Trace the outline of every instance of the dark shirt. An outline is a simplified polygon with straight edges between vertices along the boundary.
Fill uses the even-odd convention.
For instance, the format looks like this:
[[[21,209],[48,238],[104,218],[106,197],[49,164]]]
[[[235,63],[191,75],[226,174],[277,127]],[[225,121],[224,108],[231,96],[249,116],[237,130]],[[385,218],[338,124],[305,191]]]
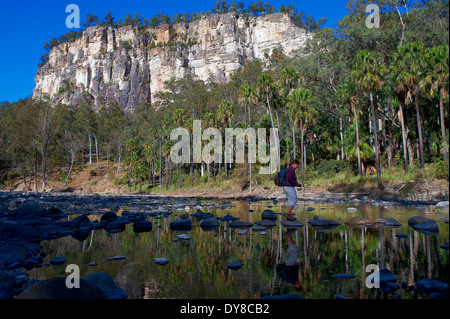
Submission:
[[[293,167],[291,166],[289,166],[286,172],[286,180],[290,186],[301,186],[297,183],[295,171]]]

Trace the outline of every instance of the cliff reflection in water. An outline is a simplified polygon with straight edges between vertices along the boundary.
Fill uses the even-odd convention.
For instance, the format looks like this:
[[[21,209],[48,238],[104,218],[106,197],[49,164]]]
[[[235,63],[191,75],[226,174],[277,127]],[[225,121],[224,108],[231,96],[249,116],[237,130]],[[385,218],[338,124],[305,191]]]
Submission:
[[[126,225],[125,230],[117,233],[110,233],[102,229],[92,231],[86,239],[81,241],[70,237],[65,237],[48,241],[43,247],[48,253],[48,260],[55,256],[65,256],[68,260],[66,264],[79,264],[82,277],[92,272],[104,271],[116,280],[117,284],[126,291],[131,299],[152,298],[257,298],[274,295],[297,294],[305,298],[322,298],[333,299],[339,294],[351,299],[396,297],[407,298],[424,297],[406,288],[427,277],[449,283],[448,251],[440,248],[449,239],[449,226],[442,221],[449,215],[434,212],[426,215],[439,223],[439,232],[436,236],[426,235],[412,230],[408,225],[408,218],[425,213],[406,207],[391,207],[357,206],[357,212],[348,213],[346,205],[336,204],[313,205],[314,210],[301,206],[296,209],[297,217],[305,226],[292,232],[292,240],[298,248],[297,272],[279,271],[284,264],[288,248],[286,230],[279,223],[283,218],[279,213],[276,226],[263,231],[229,228],[228,223],[221,221],[220,227],[210,231],[202,229],[199,221],[192,217],[192,229],[188,231],[175,231],[170,229],[170,222],[178,219],[179,215],[193,213],[173,210],[170,216],[147,217],[154,224],[151,232],[135,233],[131,224]],[[271,201],[250,202],[233,200],[226,209],[202,209],[220,218],[228,214],[253,223],[261,219],[261,213],[272,205]],[[404,285],[391,294],[384,293],[379,289],[367,288],[365,282],[370,272],[365,271],[369,264],[377,264],[380,269],[387,268],[396,275],[398,285]],[[348,218],[356,216],[375,220],[384,217],[395,218],[403,225],[396,228],[377,225],[361,228],[353,228],[343,224]],[[48,278],[67,275],[64,266],[45,266],[32,270],[30,275],[35,278]],[[337,228],[327,230],[312,228],[307,222],[316,215],[342,223]],[[160,266],[155,263],[155,258],[166,257],[169,261],[168,265]],[[227,265],[238,260],[243,266],[238,270],[230,270]],[[285,212],[280,203],[270,208],[276,213]],[[352,274],[354,278],[343,279],[333,274]],[[105,258],[124,255],[125,259],[109,261]],[[91,220],[100,220],[101,215],[90,215]],[[98,266],[87,266],[94,260]],[[298,276],[296,286],[292,277]],[[395,236],[404,233],[406,238]]]

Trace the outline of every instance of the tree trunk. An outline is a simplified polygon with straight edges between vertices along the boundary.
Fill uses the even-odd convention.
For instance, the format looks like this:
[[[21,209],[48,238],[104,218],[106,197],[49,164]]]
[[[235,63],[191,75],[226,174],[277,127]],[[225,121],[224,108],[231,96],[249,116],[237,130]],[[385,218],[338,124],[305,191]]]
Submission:
[[[416,115],[418,132],[419,146],[419,155],[421,168],[424,169],[425,165],[424,166],[424,161],[423,142],[422,133],[421,120],[419,106],[419,100],[418,102],[419,95],[418,88],[416,88],[415,97],[415,101]]]
[[[378,135],[376,123],[375,111],[374,109],[373,94],[370,92],[371,113],[373,123],[374,143],[375,151],[376,167],[377,175],[378,187],[382,188],[381,173],[381,168],[379,158],[378,143],[378,139],[377,135]]]
[[[445,126],[444,115],[444,107],[443,103],[444,97],[444,88],[441,88],[440,93],[440,117],[441,127],[441,131],[443,142],[443,148],[444,160],[447,161],[448,159],[447,147],[446,136]]]
[[[404,164],[405,174],[408,174],[408,160],[407,143],[407,139],[405,127],[403,112],[403,107],[401,103],[399,101],[399,115],[401,123],[402,135],[403,152],[404,158]]]
[[[99,162],[98,147],[98,142],[96,134],[94,136],[95,139],[96,153],[97,169],[99,169]]]
[[[277,156],[277,168],[279,172],[280,170],[280,165],[278,157],[279,152],[278,141],[278,134],[276,134],[275,139],[275,144]],[[268,95],[266,94],[267,103],[269,111],[270,118],[271,120],[272,128],[274,128],[275,130],[272,114],[271,109],[270,107]]]
[[[89,163],[92,164],[92,145],[91,136],[89,133]]]
[[[356,108],[353,108],[354,112],[355,120],[356,136],[357,150],[358,170],[359,176],[363,176],[363,169],[361,163],[361,153],[360,149],[359,132],[359,125],[358,121],[357,112]]]
[[[74,162],[75,154],[72,154],[71,159],[71,165],[67,176],[65,180],[64,185],[65,186],[70,176],[73,166]]]

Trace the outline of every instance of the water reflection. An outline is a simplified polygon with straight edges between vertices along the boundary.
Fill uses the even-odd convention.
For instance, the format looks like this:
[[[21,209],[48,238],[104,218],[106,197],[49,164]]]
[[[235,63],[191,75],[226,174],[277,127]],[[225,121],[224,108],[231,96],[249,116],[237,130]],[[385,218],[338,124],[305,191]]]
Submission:
[[[172,214],[157,215],[146,219],[154,224],[150,232],[135,233],[131,223],[116,232],[108,232],[102,229],[90,231],[85,238],[65,237],[48,241],[43,247],[48,253],[48,260],[55,256],[65,256],[69,263],[79,264],[82,277],[92,272],[104,271],[113,277],[121,288],[126,290],[130,298],[257,298],[276,295],[297,294],[305,298],[335,298],[338,294],[350,298],[380,298],[393,297],[410,298],[421,297],[407,289],[422,278],[431,278],[449,283],[448,251],[439,247],[448,241],[449,227],[436,212],[426,216],[439,222],[439,235],[433,236],[419,233],[408,226],[408,218],[421,213],[410,208],[385,208],[369,206],[358,206],[356,212],[348,213],[346,205],[311,205],[298,207],[294,210],[297,217],[305,226],[289,232],[280,225],[285,208],[279,203],[275,205],[270,201],[251,202],[235,201],[225,207],[204,209],[218,217],[230,215],[252,223],[261,220],[261,213],[270,206],[278,218],[277,225],[262,232],[229,227],[229,222],[221,222],[221,226],[213,230],[202,229],[199,221],[192,217],[192,228],[188,231],[175,231],[170,229],[170,223],[188,212],[172,210]],[[398,284],[406,286],[388,295],[381,290],[367,288],[365,282],[368,275],[365,268],[371,264],[377,264],[380,269],[387,268],[396,275]],[[354,216],[375,220],[379,218],[394,218],[401,223],[401,227],[388,227],[377,224],[366,227],[351,227],[344,224],[347,219]],[[35,278],[50,278],[56,276],[65,276],[64,266],[45,266],[31,271],[30,275]],[[316,215],[338,221],[341,225],[329,230],[312,228],[307,222]],[[289,246],[295,246],[299,250],[294,267],[287,269],[286,259],[290,259]],[[238,270],[229,270],[226,265],[238,261],[244,265]],[[154,259],[165,256],[170,262],[164,266],[157,265]],[[334,278],[333,274],[352,274],[354,278]],[[126,256],[123,260],[106,261],[111,256]],[[100,221],[101,215],[90,215],[91,221]],[[190,240],[179,240],[180,234],[185,234]],[[98,264],[94,267],[88,265],[94,261]],[[406,238],[395,235],[406,234]],[[203,205],[213,204],[204,201]]]

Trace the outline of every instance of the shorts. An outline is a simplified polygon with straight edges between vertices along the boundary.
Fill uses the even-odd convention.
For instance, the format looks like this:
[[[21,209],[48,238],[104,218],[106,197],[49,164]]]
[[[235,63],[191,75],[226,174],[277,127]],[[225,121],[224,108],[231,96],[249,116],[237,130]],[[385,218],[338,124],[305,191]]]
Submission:
[[[297,193],[295,189],[295,187],[285,186],[283,186],[283,189],[287,199],[288,205],[288,206],[292,206],[291,205],[295,207],[297,203]]]

